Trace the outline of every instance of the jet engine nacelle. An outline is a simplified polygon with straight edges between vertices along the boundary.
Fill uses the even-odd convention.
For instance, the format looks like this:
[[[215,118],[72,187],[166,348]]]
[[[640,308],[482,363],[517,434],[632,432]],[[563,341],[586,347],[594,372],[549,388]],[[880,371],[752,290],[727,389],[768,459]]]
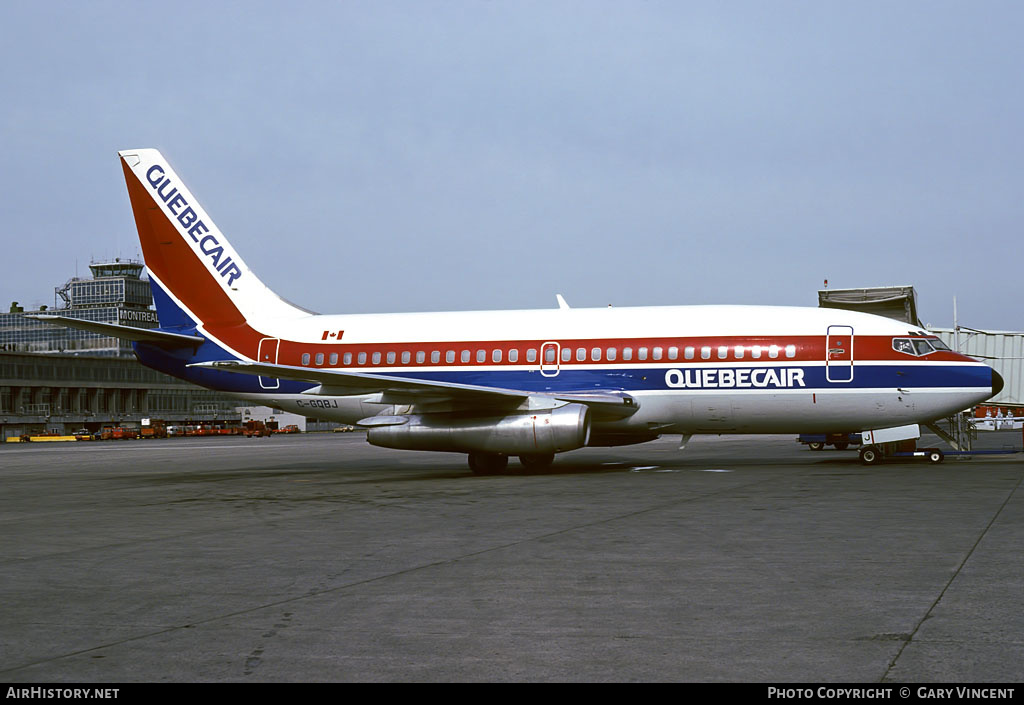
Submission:
[[[368,429],[367,440],[374,445],[397,449],[460,452],[480,452],[516,455],[549,454],[581,448],[587,444],[590,431],[589,408],[581,404],[569,404],[555,409],[490,417],[468,417],[451,414],[427,414],[410,416],[408,422],[400,425],[373,426]]]

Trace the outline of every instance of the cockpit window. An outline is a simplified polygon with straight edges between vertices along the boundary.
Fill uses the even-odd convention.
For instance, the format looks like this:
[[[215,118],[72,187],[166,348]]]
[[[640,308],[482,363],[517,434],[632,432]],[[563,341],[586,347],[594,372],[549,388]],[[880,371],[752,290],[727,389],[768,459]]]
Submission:
[[[898,338],[893,340],[893,349],[899,352],[911,355],[916,355],[916,352],[910,339],[904,339]]]
[[[914,356],[922,356],[927,355],[937,350],[949,350],[939,339],[907,338],[894,338],[892,344],[895,351]]]
[[[914,339],[913,343],[917,351],[917,355],[925,355],[933,352],[933,349],[927,340],[921,339]]]

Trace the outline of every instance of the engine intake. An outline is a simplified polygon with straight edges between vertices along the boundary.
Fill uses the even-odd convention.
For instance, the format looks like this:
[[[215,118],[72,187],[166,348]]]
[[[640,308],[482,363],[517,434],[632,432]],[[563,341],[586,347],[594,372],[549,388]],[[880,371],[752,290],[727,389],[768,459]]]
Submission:
[[[589,408],[581,404],[569,404],[552,410],[491,417],[469,417],[453,414],[435,414],[413,415],[406,424],[369,427],[367,434],[368,443],[378,446],[398,449],[458,452],[481,452],[513,455],[555,453],[580,448],[587,444],[590,430]]]

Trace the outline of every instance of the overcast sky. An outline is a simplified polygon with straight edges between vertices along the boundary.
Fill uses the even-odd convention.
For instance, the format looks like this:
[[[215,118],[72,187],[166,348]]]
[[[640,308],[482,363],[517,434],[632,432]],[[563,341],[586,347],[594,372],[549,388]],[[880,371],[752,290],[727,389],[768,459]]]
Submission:
[[[140,255],[117,150],[158,147],[257,275],[287,300],[328,313],[555,307],[558,292],[574,306],[730,303],[815,306],[824,278],[832,289],[908,283],[917,287],[921,317],[933,326],[950,326],[956,294],[962,325],[1024,331],[1024,108],[1024,2],[525,2],[0,2],[0,223],[3,246],[0,303],[53,304],[53,290],[97,258]]]

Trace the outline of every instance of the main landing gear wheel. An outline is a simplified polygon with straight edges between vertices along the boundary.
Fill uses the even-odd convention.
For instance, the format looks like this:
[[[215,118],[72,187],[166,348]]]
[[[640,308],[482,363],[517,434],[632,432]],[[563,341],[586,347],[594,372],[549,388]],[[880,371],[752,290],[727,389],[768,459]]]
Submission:
[[[861,449],[859,453],[860,462],[866,465],[875,465],[881,463],[883,458],[882,454],[878,448],[874,446],[868,446]]]
[[[528,470],[541,470],[547,468],[553,463],[554,457],[554,453],[546,454],[534,454],[520,455],[519,460],[523,467]]]
[[[490,453],[470,453],[468,457],[469,468],[476,474],[485,475],[496,474],[506,469],[508,464],[508,456]]]

